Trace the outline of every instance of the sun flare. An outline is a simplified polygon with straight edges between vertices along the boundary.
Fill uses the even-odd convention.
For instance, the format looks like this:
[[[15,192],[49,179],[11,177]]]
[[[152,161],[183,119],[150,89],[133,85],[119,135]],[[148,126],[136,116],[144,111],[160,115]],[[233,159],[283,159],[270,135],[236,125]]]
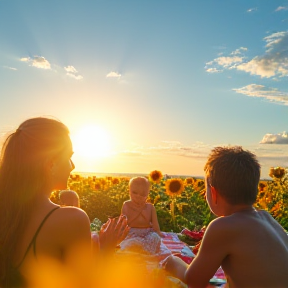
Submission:
[[[73,144],[73,148],[75,155],[86,158],[91,159],[97,159],[102,158],[108,156],[111,152],[111,143],[110,136],[106,130],[101,127],[92,125],[88,125],[83,127],[79,130],[73,135],[71,135],[72,142]]]

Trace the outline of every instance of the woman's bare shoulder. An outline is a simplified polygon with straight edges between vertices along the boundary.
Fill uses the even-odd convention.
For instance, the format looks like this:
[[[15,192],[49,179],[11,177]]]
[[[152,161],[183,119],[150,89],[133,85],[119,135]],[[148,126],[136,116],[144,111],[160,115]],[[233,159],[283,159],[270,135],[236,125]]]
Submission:
[[[57,226],[63,226],[63,225],[67,227],[75,225],[77,226],[84,225],[90,225],[90,220],[86,212],[80,208],[69,206],[65,206],[67,207],[61,207],[56,211],[55,211],[53,219],[50,219],[57,222]]]
[[[55,210],[45,223],[39,234],[37,238],[38,251],[45,251],[53,254],[58,255],[57,258],[61,258],[59,254],[60,249],[65,254],[70,248],[78,243],[86,243],[85,245],[89,246],[91,242],[90,221],[88,215],[82,209],[75,207],[60,207],[59,209]]]
[[[58,215],[66,216],[64,215],[68,216],[68,215],[73,217],[88,217],[86,212],[82,209],[77,207],[71,206],[63,206],[65,207],[60,207],[57,212],[60,214]]]

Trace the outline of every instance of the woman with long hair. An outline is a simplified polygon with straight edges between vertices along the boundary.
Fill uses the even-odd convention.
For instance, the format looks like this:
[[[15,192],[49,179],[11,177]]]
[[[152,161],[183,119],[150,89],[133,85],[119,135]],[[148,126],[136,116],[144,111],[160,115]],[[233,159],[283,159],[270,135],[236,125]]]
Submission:
[[[75,168],[71,158],[73,150],[68,128],[61,122],[52,118],[38,117],[26,120],[19,126],[17,130],[9,135],[3,143],[0,159],[0,287],[25,287],[29,281],[30,267],[40,264],[42,259],[48,258],[63,264],[67,263],[79,248],[90,254],[91,244],[90,222],[86,213],[78,207],[61,207],[50,201],[49,197],[52,191],[67,189],[67,181],[71,171]],[[100,244],[104,250],[113,249],[126,235],[129,229],[126,220],[123,216],[119,221],[110,220],[104,224],[100,236]]]

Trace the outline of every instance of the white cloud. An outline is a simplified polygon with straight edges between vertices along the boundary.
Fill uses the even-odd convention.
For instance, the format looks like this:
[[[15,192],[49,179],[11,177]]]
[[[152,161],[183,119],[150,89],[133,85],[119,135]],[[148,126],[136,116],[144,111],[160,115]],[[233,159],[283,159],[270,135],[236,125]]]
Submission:
[[[246,11],[249,13],[256,11],[257,11],[257,7],[253,8],[251,8]]]
[[[263,139],[260,142],[260,144],[288,144],[288,136],[287,132],[284,131],[283,133],[275,134],[269,134],[264,135]]]
[[[255,58],[248,62],[249,63],[244,63],[236,67],[239,71],[240,70],[244,71],[253,75],[258,75],[262,78],[264,77],[269,78],[273,76],[275,76],[275,72],[278,68],[278,63],[272,59],[266,58],[255,57]]]
[[[236,63],[242,62],[243,61],[243,57],[235,56],[231,56],[233,57],[219,57],[214,60],[214,62],[215,62],[219,65],[225,68],[229,68],[232,65]]]
[[[222,70],[219,70],[215,68],[209,68],[205,70],[209,73],[215,73],[222,72]]]
[[[7,66],[3,66],[3,68],[15,71],[19,69],[16,68]]]
[[[20,61],[25,62],[29,62],[31,59],[28,57],[24,57],[20,59]]]
[[[211,61],[207,62],[205,68],[212,69],[212,70],[205,69],[207,72],[211,72],[215,67],[218,71],[220,67],[227,69],[235,69],[246,72],[252,75],[257,75],[263,78],[269,78],[274,77],[275,79],[283,77],[288,76],[288,31],[283,31],[279,32],[273,33],[271,35],[267,36],[263,39],[266,43],[265,47],[266,49],[263,55],[257,55],[252,59],[246,62],[243,60],[247,57],[242,56],[242,53],[248,50],[246,47],[241,47],[237,49],[230,53],[230,56],[224,57],[226,56],[218,57]]]
[[[40,56],[34,56],[34,58],[26,57],[21,58],[20,60],[21,62],[25,62],[29,64],[29,66],[31,66],[42,69],[51,69],[51,65],[47,59],[44,58],[46,57]],[[67,72],[66,75],[76,80],[80,80],[83,79],[83,76],[79,74],[77,70],[74,66],[70,65],[67,66],[63,69]],[[59,69],[59,67],[60,66],[54,65],[54,67],[56,66],[56,69]]]
[[[283,6],[279,6],[275,11],[277,12],[283,10],[288,10],[288,7]]]
[[[77,75],[70,73],[65,74],[70,77],[75,79],[76,80],[82,80],[83,78],[83,76],[79,75]]]
[[[198,159],[207,158],[207,156],[212,147],[208,145],[201,142],[197,142],[193,145],[187,146],[183,145],[181,142],[175,141],[162,141],[159,145],[152,147],[147,148],[150,152],[157,153],[165,154],[174,155],[185,157]]]
[[[117,154],[121,157],[121,161],[127,161],[127,163],[133,161],[139,161],[139,167],[143,167],[143,163],[149,163],[148,171],[152,171],[156,167],[162,171],[165,171],[168,163],[173,166],[174,162],[174,169],[178,163],[182,163],[173,171],[184,171],[182,166],[191,167],[194,175],[204,175],[203,168],[212,149],[217,146],[231,146],[239,144],[237,143],[233,144],[221,143],[214,145],[206,144],[201,142],[197,142],[191,145],[185,145],[178,141],[163,141],[154,146],[146,147],[134,145],[132,149]],[[261,165],[261,178],[268,178],[269,171],[270,167],[274,167],[279,166],[284,167],[288,167],[288,156],[282,156],[284,155],[288,155],[288,145],[263,145],[259,143],[255,143],[255,144],[248,146],[242,148],[248,150],[255,154]],[[183,172],[170,172],[168,173],[183,175]],[[288,136],[286,132],[284,132],[280,135],[286,134]],[[162,160],[162,165],[158,165]],[[154,163],[152,167],[150,163]]]
[[[164,155],[162,154],[169,155],[179,156],[198,159],[208,158],[206,157],[212,148],[213,147],[201,142],[196,142],[194,145],[188,146],[183,145],[181,142],[175,141],[163,141],[155,146],[145,147],[141,146],[135,147],[132,149],[121,152],[120,155],[124,156],[128,156],[139,157],[145,155]]]
[[[117,72],[112,71],[110,72],[105,76],[108,78],[120,78],[121,76],[121,74]]]
[[[77,69],[73,66],[69,65],[69,66],[64,67],[65,71],[67,72],[66,75],[76,80],[82,80],[83,78],[83,76],[78,73]]]
[[[246,51],[249,49],[245,47],[241,47],[235,50],[236,51],[231,52],[231,55],[237,55],[242,53],[242,51]]]
[[[287,44],[286,46],[288,39],[288,33],[287,31],[283,31],[281,32],[277,32],[270,35],[264,38],[265,41],[267,42],[266,47],[269,48],[265,51],[268,52],[270,52],[274,50],[276,51],[274,52],[280,52],[287,51]]]
[[[264,38],[266,42],[266,52],[264,55],[255,57],[247,63],[243,63],[237,66],[237,69],[244,71],[253,75],[258,75],[262,78],[264,77],[269,78],[275,76],[283,77],[288,75],[288,31],[274,33]]]
[[[48,60],[44,59],[46,58],[42,56],[34,56],[34,58],[26,57],[21,58],[20,61],[29,63],[31,67],[32,66],[41,69],[51,69],[51,66]]]
[[[63,68],[67,71],[65,72],[76,73],[78,72],[75,68],[74,66],[68,66]]]
[[[247,48],[242,47],[238,49],[237,49],[230,54],[233,56],[224,56],[218,57],[211,61],[207,62],[205,68],[208,73],[222,72],[223,70],[219,69],[222,68],[231,69],[243,62],[243,57],[236,55],[241,53],[241,51],[247,49]],[[210,67],[210,66],[214,66],[215,67]]]
[[[257,97],[264,98],[272,102],[274,102],[280,104],[288,105],[288,92],[282,92],[275,88],[268,88],[262,85],[252,84],[239,88],[232,89],[237,93],[238,93],[253,97]]]

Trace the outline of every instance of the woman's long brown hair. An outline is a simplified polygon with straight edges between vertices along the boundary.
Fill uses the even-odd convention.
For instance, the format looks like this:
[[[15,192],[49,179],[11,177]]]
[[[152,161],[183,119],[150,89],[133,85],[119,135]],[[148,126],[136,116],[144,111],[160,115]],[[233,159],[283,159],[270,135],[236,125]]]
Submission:
[[[57,120],[49,118],[40,117],[28,119],[22,123],[15,132],[11,133],[6,139],[1,149],[0,162],[0,287],[7,287],[7,277],[9,277],[9,270],[16,265],[13,262],[15,248],[19,240],[25,231],[26,226],[29,221],[34,202],[36,197],[46,185],[49,177],[45,164],[47,160],[60,153],[67,146],[69,139],[69,130],[65,125]]]

